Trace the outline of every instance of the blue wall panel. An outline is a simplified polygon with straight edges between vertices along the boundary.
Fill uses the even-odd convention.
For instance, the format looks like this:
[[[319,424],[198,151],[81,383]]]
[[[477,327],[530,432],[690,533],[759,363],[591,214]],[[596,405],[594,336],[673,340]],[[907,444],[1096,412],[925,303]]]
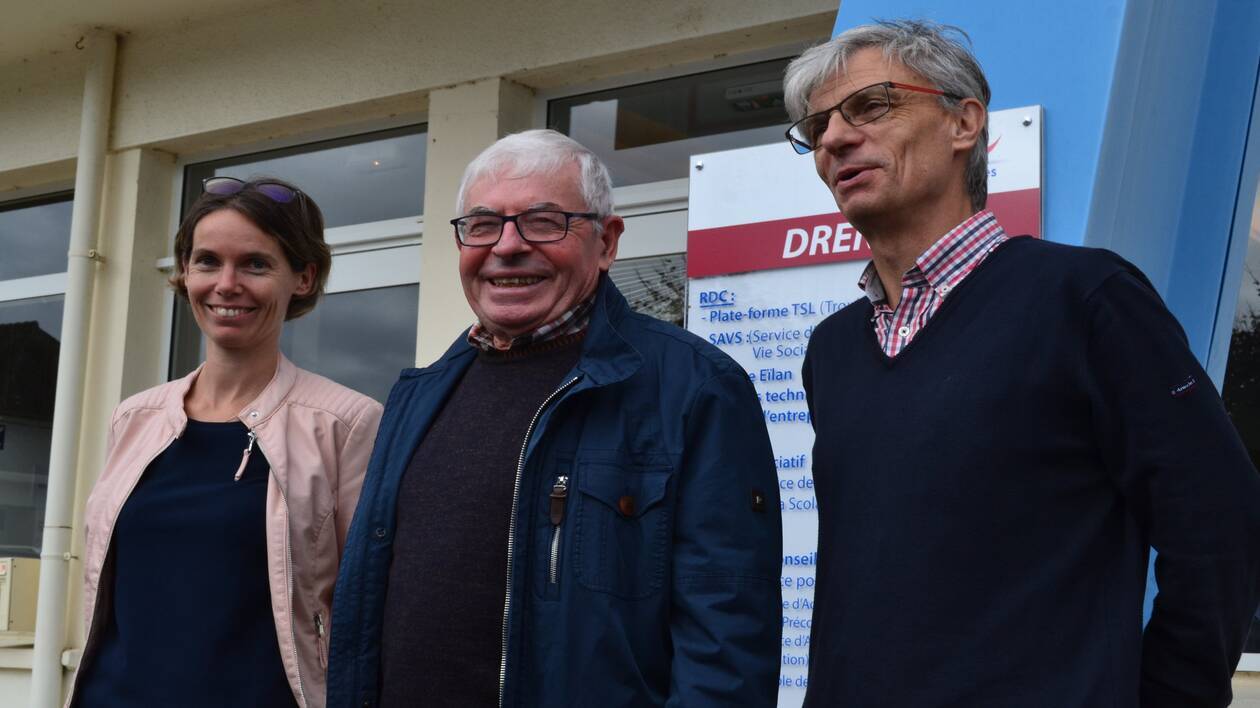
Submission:
[[[992,111],[1038,103],[1045,108],[1043,209],[1043,229],[1048,239],[1077,245],[1084,243],[1085,226],[1113,75],[1123,24],[1124,0],[1061,0],[1057,2],[1007,2],[968,0],[844,0],[840,6],[836,26],[838,31],[879,18],[924,18],[961,27],[967,32],[993,90]]]
[[[1239,203],[1254,200],[1256,168],[1243,166],[1260,58],[1260,3],[1253,0],[1062,0],[1052,3],[982,0],[844,0],[837,17],[837,31],[878,18],[921,17],[959,26],[967,31],[993,88],[992,110],[1032,104],[1045,106],[1044,228],[1046,237],[1055,241],[1111,248],[1133,261],[1149,275],[1185,327],[1196,355],[1208,362],[1220,310],[1232,307],[1238,283],[1226,283],[1248,225],[1238,222]],[[1211,368],[1219,387],[1223,364]]]

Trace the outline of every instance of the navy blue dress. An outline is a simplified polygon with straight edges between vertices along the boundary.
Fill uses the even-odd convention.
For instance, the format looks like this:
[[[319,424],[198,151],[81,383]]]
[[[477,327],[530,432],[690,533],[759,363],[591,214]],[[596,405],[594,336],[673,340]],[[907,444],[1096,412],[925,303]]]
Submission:
[[[268,585],[265,536],[266,490],[271,469],[259,447],[255,446],[240,481],[232,480],[247,444],[248,429],[240,422],[212,423],[189,420],[184,434],[153,460],[121,510],[114,529],[107,566],[113,563],[112,587],[100,589],[114,599],[99,610],[107,613],[98,648],[87,656],[76,705],[89,707],[212,706],[296,706],[280,657]]]

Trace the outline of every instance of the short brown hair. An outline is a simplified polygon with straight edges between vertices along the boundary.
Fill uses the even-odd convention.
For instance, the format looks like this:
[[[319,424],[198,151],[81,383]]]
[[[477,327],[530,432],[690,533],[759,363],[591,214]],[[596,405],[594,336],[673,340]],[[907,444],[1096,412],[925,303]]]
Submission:
[[[294,272],[300,272],[312,263],[315,267],[313,287],[309,294],[294,296],[289,303],[285,319],[294,319],[312,310],[323,292],[331,267],[331,252],[324,239],[324,222],[321,210],[311,198],[289,183],[273,178],[257,178],[243,184],[238,192],[228,195],[203,193],[192,206],[177,230],[174,246],[175,272],[169,279],[170,285],[187,300],[188,295],[184,280],[193,245],[193,236],[196,226],[202,218],[221,209],[232,209],[246,218],[261,230],[276,240]],[[298,196],[286,203],[277,202],[255,188],[261,183],[279,184],[292,189]]]

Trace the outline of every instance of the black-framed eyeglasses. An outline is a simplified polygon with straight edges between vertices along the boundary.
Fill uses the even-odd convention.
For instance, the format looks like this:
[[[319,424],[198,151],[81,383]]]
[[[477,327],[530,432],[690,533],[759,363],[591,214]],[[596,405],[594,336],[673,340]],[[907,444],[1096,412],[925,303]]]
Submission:
[[[257,191],[277,203],[287,204],[297,199],[301,192],[285,184],[269,181],[247,182],[234,177],[220,176],[216,176],[203,179],[203,192],[223,196],[230,196],[240,192],[248,186],[252,186]]]
[[[457,240],[464,246],[483,247],[493,246],[500,240],[506,223],[514,223],[520,236],[526,241],[533,243],[545,243],[559,241],[566,237],[572,220],[576,218],[591,220],[598,218],[600,214],[589,212],[572,212],[556,210],[533,210],[511,215],[503,215],[490,213],[465,215],[451,220]]]
[[[893,88],[941,96],[960,102],[964,97],[934,88],[924,87],[890,81],[884,81],[855,91],[830,108],[806,116],[792,125],[785,134],[788,140],[798,154],[808,154],[816,149],[829,124],[832,112],[839,112],[845,121],[855,127],[871,123],[888,113],[892,106],[889,90]]]

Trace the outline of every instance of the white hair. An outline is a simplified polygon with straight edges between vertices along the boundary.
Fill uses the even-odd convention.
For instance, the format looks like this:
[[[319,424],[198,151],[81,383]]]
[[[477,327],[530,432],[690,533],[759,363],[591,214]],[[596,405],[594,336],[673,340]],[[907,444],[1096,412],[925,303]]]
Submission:
[[[464,214],[466,191],[480,179],[490,176],[514,178],[555,172],[570,164],[576,164],[579,169],[579,189],[585,202],[585,208],[599,217],[595,222],[597,230],[602,218],[613,213],[612,181],[608,169],[592,151],[566,135],[550,129],[533,129],[505,136],[484,150],[466,168],[457,194],[456,209],[458,214]]]

